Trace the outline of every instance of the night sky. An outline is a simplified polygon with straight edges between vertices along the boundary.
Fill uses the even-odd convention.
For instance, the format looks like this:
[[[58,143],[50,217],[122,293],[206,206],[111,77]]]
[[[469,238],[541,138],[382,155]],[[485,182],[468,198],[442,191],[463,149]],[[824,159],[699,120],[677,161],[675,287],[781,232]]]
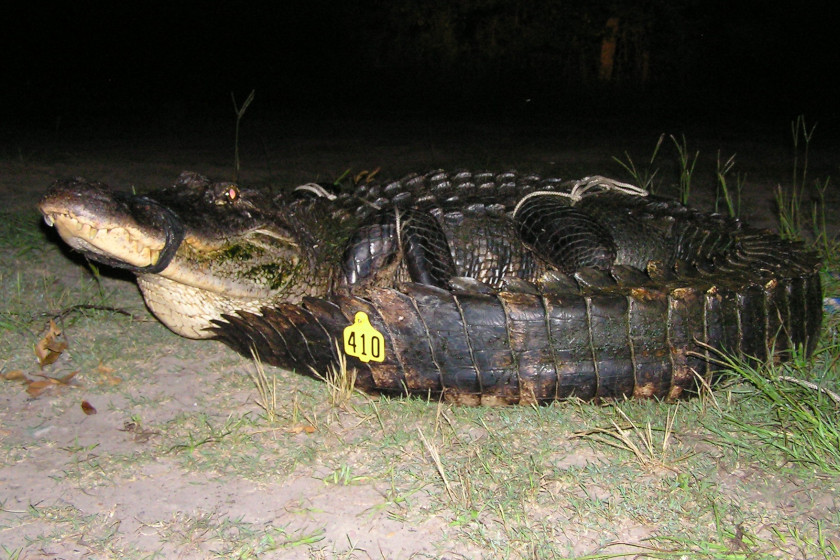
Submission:
[[[836,92],[826,85],[838,71],[837,21],[826,12],[828,2],[748,2],[663,0],[597,2],[464,0],[457,2],[411,0],[344,2],[274,2],[268,10],[242,2],[209,2],[200,10],[194,3],[116,2],[62,3],[57,7],[31,7],[4,22],[4,84],[0,98],[5,123],[29,126],[52,126],[58,118],[69,124],[76,119],[165,119],[175,115],[231,116],[231,91],[241,100],[253,89],[263,112],[279,115],[433,115],[485,118],[538,118],[542,115],[643,114],[786,119],[802,112],[831,123],[837,119]],[[614,18],[617,37],[611,74],[605,79],[602,57],[609,20]]]

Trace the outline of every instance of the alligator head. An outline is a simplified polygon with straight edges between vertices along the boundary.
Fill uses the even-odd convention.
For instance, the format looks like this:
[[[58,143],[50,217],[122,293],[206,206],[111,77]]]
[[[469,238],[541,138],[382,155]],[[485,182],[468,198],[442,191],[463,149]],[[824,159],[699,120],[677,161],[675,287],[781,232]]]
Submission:
[[[306,228],[295,227],[296,218],[288,208],[285,214],[264,194],[226,182],[214,183],[196,173],[183,173],[173,186],[143,195],[114,192],[101,183],[76,178],[56,182],[38,205],[48,225],[54,226],[64,241],[93,261],[130,270],[136,274],[139,286],[150,310],[175,333],[192,338],[208,338],[213,335],[206,329],[223,314],[241,310],[256,312],[261,306],[279,301],[296,303],[305,295],[316,293],[322,285],[310,272],[316,261]]]

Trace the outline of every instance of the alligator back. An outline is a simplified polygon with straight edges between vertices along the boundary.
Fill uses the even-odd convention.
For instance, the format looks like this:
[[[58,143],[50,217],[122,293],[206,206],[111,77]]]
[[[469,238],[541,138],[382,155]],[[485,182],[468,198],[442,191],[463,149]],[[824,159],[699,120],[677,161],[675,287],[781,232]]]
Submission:
[[[588,266],[607,270],[618,264],[646,270],[652,261],[663,272],[678,266],[687,275],[690,269],[725,276],[730,268],[752,269],[755,282],[813,273],[819,265],[818,257],[797,244],[782,241],[777,235],[749,227],[737,219],[695,210],[670,199],[650,195],[639,188],[600,177],[589,177],[575,182],[509,172],[498,174],[436,171],[382,184],[365,184],[329,203],[329,207],[354,216],[347,227],[359,229],[349,243],[362,248],[367,256],[370,247],[385,242],[390,234],[395,251],[406,249],[413,237],[405,232],[414,226],[427,255],[452,259],[451,265],[437,263],[452,276],[470,277],[499,289],[510,279],[538,282],[547,270],[557,270],[570,274]],[[416,278],[403,267],[394,276],[376,281],[378,287],[389,287]],[[358,270],[344,271],[351,288],[359,287]],[[362,263],[378,271],[386,260],[372,258],[372,263]],[[302,229],[314,228],[308,223]]]

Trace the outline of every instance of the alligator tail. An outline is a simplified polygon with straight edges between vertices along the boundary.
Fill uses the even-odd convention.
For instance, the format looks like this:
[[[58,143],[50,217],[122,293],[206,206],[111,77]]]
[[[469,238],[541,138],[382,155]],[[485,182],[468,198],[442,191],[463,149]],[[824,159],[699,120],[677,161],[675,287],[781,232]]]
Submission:
[[[445,290],[417,283],[371,290],[363,296],[337,295],[328,300],[308,297],[301,306],[282,304],[255,314],[240,312],[216,323],[216,337],[246,356],[253,347],[265,362],[306,373],[323,372],[338,359],[336,344],[359,311],[367,313],[370,323],[384,338],[384,360],[365,362],[348,355],[348,366],[358,369],[357,387],[368,392],[415,394],[471,405],[543,403],[573,397],[589,401],[628,397],[673,399],[696,393],[701,379],[711,383],[716,379],[718,351],[754,361],[785,360],[795,346],[811,354],[819,334],[822,310],[820,278],[813,270],[792,278],[773,278],[762,284],[730,280],[724,284],[699,277],[652,281],[646,273],[627,267],[618,267],[609,272],[587,269],[547,284],[517,284],[507,291],[473,290]]]

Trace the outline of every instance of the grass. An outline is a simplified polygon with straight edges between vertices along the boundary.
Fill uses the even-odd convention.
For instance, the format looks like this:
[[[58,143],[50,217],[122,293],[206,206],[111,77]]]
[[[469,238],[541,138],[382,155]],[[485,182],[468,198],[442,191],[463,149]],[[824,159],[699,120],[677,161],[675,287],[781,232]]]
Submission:
[[[720,212],[721,208],[725,206],[726,213],[731,217],[740,217],[741,213],[741,196],[745,181],[745,176],[740,173],[736,174],[734,187],[730,187],[729,176],[735,164],[735,154],[732,155],[722,163],[720,151],[718,149],[716,163],[716,178],[715,211]]]
[[[235,126],[234,151],[234,171],[232,180],[236,183],[239,179],[240,169],[240,124],[243,117],[248,108],[253,101],[255,94],[255,90],[252,90],[243,102],[241,106],[237,104],[235,95],[231,91],[231,98],[236,115]]]
[[[644,166],[637,166],[628,152],[624,152],[625,157],[623,161],[613,155],[613,160],[621,166],[630,176],[634,184],[646,190],[652,194],[656,194],[658,189],[655,179],[659,172],[659,169],[654,167],[665,137],[664,133],[659,136],[651,155],[647,162]]]
[[[835,253],[834,240],[827,232],[825,209],[825,197],[830,188],[830,177],[818,179],[809,184],[809,160],[810,148],[816,129],[816,124],[808,126],[804,115],[800,115],[791,122],[791,135],[793,147],[793,159],[790,183],[776,186],[775,199],[780,234],[784,239],[797,240],[810,239],[826,257]],[[730,216],[739,218],[741,211],[741,196],[746,183],[746,175],[739,172],[734,175],[734,184],[730,181],[735,164],[735,153],[723,160],[719,150],[716,159],[714,211],[724,211]],[[665,137],[664,133],[658,137],[647,163],[638,166],[628,152],[624,152],[624,159],[612,158],[629,176],[633,183],[657,195],[661,190],[663,176],[657,163]],[[699,150],[690,152],[685,134],[679,137],[668,135],[675,149],[677,177],[676,184],[677,196],[683,204],[689,204],[691,196],[691,186],[700,154]]]
[[[277,384],[277,377],[272,375],[270,383],[265,371],[265,369],[255,350],[252,347],[251,354],[254,366],[254,373],[249,373],[257,391],[258,396],[255,400],[256,404],[263,410],[265,421],[269,424],[273,424],[278,421]]]
[[[746,177],[740,173],[736,174],[734,186],[729,183],[729,176],[735,164],[735,154],[722,162],[719,150],[717,156],[717,168],[715,176],[715,201],[714,210],[718,212],[724,210],[732,217],[738,217],[740,213],[740,197]],[[637,166],[627,151],[623,160],[613,156],[614,161],[629,175],[632,182],[653,194],[661,194],[664,177],[657,163],[666,134],[662,133],[658,138],[647,162],[644,166]],[[688,146],[688,141],[685,135],[678,137],[669,134],[675,153],[675,164],[677,175],[675,183],[676,197],[684,204],[688,205],[691,199],[692,185],[701,151],[696,150],[692,153]]]
[[[615,420],[610,420],[610,428],[594,428],[573,434],[573,437],[580,437],[587,438],[617,449],[630,452],[643,467],[650,469],[675,469],[677,463],[685,459],[688,455],[672,457],[673,451],[672,439],[675,419],[680,406],[676,405],[673,409],[668,411],[664,427],[655,431],[649,421],[641,428],[617,405],[615,409],[621,420],[622,426]],[[657,438],[654,432],[661,432],[661,436]]]
[[[720,422],[709,423],[708,428],[719,437],[719,442],[745,449],[772,449],[780,451],[787,460],[831,474],[840,475],[840,397],[836,392],[837,380],[829,378],[815,384],[802,379],[813,372],[812,365],[799,355],[791,362],[782,366],[752,366],[723,356],[720,364],[751,385],[755,390],[748,398],[758,400],[758,406],[766,410],[761,421],[746,420],[734,411],[721,412]],[[823,348],[815,359],[821,361],[829,357],[836,362],[837,348]],[[833,389],[825,387],[826,383],[833,385]]]
[[[675,136],[671,135],[670,138],[677,152],[680,173],[679,174],[679,198],[681,203],[688,204],[690,198],[692,177],[693,177],[696,164],[700,154],[699,150],[695,151],[693,155],[690,153],[685,135],[682,135],[679,141]]]
[[[806,229],[806,222],[810,214],[815,218],[819,214],[825,217],[820,208],[820,202],[824,202],[824,194],[830,184],[827,177],[822,184],[818,182],[816,186],[821,199],[812,202],[813,215],[809,213],[806,203],[809,196],[808,174],[810,145],[816,128],[816,124],[808,127],[804,116],[800,115],[791,124],[791,134],[793,146],[793,166],[790,185],[783,188],[780,184],[776,191],[776,199],[779,221],[779,231],[783,238],[795,240],[803,240]],[[812,226],[818,228],[826,226],[824,220],[820,222],[814,219]],[[827,242],[827,237],[823,236],[822,241]],[[821,237],[817,231],[817,238]]]
[[[462,408],[415,399],[363,397],[352,390],[353,371],[340,364],[322,382],[234,355],[216,343],[190,341],[174,336],[149,318],[132,283],[67,260],[43,235],[34,217],[0,219],[0,277],[6,298],[1,313],[0,367],[39,373],[32,350],[44,322],[65,308],[92,304],[130,310],[133,316],[85,308],[64,318],[69,347],[48,373],[78,372],[72,381],[32,399],[19,382],[0,382],[0,476],[15,483],[0,488],[0,559],[79,553],[95,557],[342,558],[399,557],[402,543],[419,558],[839,558],[840,513],[832,500],[838,491],[837,406],[831,396],[840,384],[837,317],[827,318],[821,347],[813,360],[796,359],[788,365],[751,369],[733,361],[731,380],[701,397],[674,405],[648,401],[592,405],[573,401],[532,408]],[[699,195],[702,162],[683,137],[670,137],[684,170],[667,176],[651,157],[639,169],[627,155],[628,166],[651,184],[671,178],[691,197]],[[721,208],[736,215],[744,181],[730,158],[718,157],[717,174]],[[825,212],[806,209],[809,198],[799,199],[801,236],[816,226],[829,271],[837,272],[835,248],[825,228]],[[805,153],[799,157],[797,184],[808,190]],[[802,124],[798,149],[806,153],[814,131]],[[99,411],[87,417],[79,406],[84,399]],[[823,199],[831,199],[830,181],[819,181]],[[836,296],[839,286],[826,281],[827,294]]]
[[[338,362],[330,366],[326,374],[322,375],[313,369],[312,373],[326,384],[329,392],[329,403],[335,407],[344,407],[357,392],[355,385],[357,374],[356,370],[352,368],[348,369],[347,365],[346,354],[340,349],[339,342],[335,340],[336,352],[339,357]]]

